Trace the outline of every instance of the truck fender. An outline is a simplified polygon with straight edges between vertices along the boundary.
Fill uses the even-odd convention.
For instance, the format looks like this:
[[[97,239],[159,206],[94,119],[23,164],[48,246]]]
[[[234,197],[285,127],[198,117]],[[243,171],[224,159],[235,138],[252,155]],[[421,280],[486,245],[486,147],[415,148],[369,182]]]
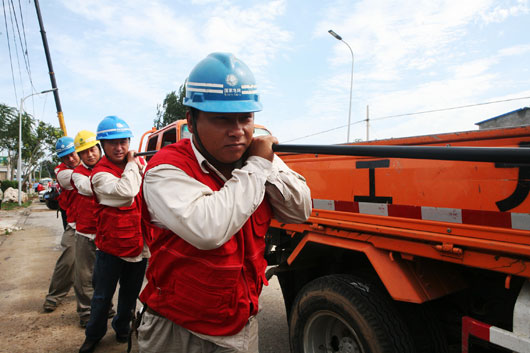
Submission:
[[[420,304],[438,298],[465,288],[465,283],[458,273],[452,270],[449,264],[433,261],[410,257],[410,260],[404,260],[399,253],[394,253],[390,251],[376,248],[372,244],[351,239],[331,236],[313,232],[307,232],[286,261],[290,266],[297,258],[302,257],[301,253],[307,243],[311,242],[364,253],[370,262],[391,297],[395,300]]]

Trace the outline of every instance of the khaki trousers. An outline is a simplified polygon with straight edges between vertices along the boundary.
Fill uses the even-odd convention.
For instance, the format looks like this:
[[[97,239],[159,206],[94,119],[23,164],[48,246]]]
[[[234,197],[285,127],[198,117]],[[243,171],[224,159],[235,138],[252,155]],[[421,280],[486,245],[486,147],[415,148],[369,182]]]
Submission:
[[[161,316],[155,315],[148,312],[144,312],[140,326],[138,328],[138,344],[140,353],[258,353],[259,346],[258,335],[258,321],[256,317],[250,318],[247,324],[249,326],[249,342],[248,349],[244,350],[223,347],[195,335],[186,329]],[[231,340],[231,337],[227,337],[227,342]]]
[[[63,298],[67,295],[74,282],[75,249],[75,230],[69,225],[67,225],[61,239],[61,246],[63,247],[63,251],[57,261],[54,270],[51,280],[48,293],[45,300],[59,304]]]
[[[88,320],[90,316],[91,301],[93,294],[92,278],[96,253],[96,247],[94,241],[85,236],[76,233],[75,238],[75,266],[74,289],[77,300],[77,311],[80,318]]]

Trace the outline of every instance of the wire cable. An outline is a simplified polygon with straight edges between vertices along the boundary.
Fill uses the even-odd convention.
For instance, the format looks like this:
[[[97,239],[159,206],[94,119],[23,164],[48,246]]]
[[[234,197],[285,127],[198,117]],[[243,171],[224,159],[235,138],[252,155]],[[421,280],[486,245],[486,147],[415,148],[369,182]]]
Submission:
[[[35,92],[37,91],[33,84],[31,72],[31,67],[27,42],[25,25],[23,15],[21,4],[21,0],[18,0],[22,30],[24,41],[25,48],[24,53],[26,57],[28,75],[29,77],[30,83],[32,87]]]
[[[7,22],[7,17],[6,13],[5,0],[2,0],[3,8],[4,19],[5,23],[6,33],[7,43],[9,55],[11,70],[12,81],[14,90],[15,98],[16,101],[18,101],[18,97],[17,92],[15,78],[14,73],[13,62],[10,43],[9,32]]]
[[[453,107],[447,108],[443,108],[425,111],[421,111],[419,112],[402,114],[386,116],[375,118],[370,119],[371,121],[376,120],[382,120],[390,118],[417,115],[429,113],[439,112],[465,108],[484,105],[492,104],[511,101],[517,100],[530,99],[530,95],[529,97],[523,97],[507,99],[487,102],[472,104]]]
[[[478,103],[459,106],[453,107],[436,109],[424,111],[409,113],[385,116],[373,118],[369,119],[371,121],[378,120],[382,120],[392,118],[401,117],[431,113],[452,110],[460,109],[478,106],[499,103],[518,100],[530,99],[530,96],[524,97],[512,98],[500,100]],[[322,134],[336,130],[341,129],[348,126],[348,124],[322,131],[288,140],[282,143],[303,139],[314,136]],[[366,121],[367,119],[364,119],[353,122],[350,125],[358,124]]]
[[[11,24],[13,35],[13,40],[15,47],[15,54],[16,54],[18,70],[20,81],[22,83],[22,71],[20,67],[20,59],[18,54],[16,36],[13,34],[16,32],[13,17],[14,8],[13,10],[9,12]],[[21,88],[22,92],[22,96],[24,96],[25,95],[24,90],[24,86],[22,85]]]

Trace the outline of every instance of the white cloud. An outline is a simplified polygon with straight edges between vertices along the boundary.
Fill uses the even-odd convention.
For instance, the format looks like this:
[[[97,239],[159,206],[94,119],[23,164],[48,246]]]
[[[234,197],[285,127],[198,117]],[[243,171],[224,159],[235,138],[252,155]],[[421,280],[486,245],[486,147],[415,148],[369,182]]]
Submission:
[[[517,16],[526,14],[530,13],[530,9],[529,5],[528,0],[517,0],[515,5],[508,5],[504,7],[501,5],[497,5],[492,9],[488,9],[484,11],[481,15],[482,19],[486,24],[491,23],[497,23],[505,21],[508,17],[513,16]]]

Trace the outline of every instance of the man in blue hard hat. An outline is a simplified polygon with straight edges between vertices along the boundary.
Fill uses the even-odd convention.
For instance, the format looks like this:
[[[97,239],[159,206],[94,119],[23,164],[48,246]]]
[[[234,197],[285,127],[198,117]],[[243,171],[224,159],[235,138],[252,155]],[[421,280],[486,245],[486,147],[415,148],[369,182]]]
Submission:
[[[192,139],[185,139],[163,148],[153,156],[146,171],[143,184],[144,208],[142,219],[149,235],[149,245],[152,255],[147,273],[147,284],[140,297],[145,309],[138,330],[139,349],[141,353],[164,352],[198,353],[213,352],[258,352],[258,329],[256,316],[259,308],[258,300],[263,284],[267,284],[265,273],[267,264],[264,258],[265,236],[272,216],[282,222],[297,223],[306,221],[312,211],[310,193],[303,177],[291,170],[273,153],[272,146],[278,140],[272,136],[254,137],[254,113],[261,110],[254,77],[249,68],[232,54],[214,52],[197,64],[190,74],[187,82],[185,104],[190,108],[186,115]]]
[[[71,184],[71,176],[74,169],[80,164],[80,159],[75,150],[74,139],[65,135],[57,140],[55,148],[57,156],[61,159],[61,163],[54,169],[61,192],[59,199],[59,207],[66,212],[67,224],[61,239],[62,252],[56,263],[47,294],[43,306],[45,312],[53,312],[68,293],[73,284],[74,280],[75,251],[74,247],[75,241],[75,201],[76,193]]]
[[[141,200],[140,187],[145,163],[141,157],[135,157],[135,151],[128,148],[133,133],[125,121],[115,116],[107,116],[98,125],[96,139],[100,141],[105,154],[93,169],[90,177],[96,203],[96,230],[95,243],[97,248],[93,274],[94,291],[91,303],[90,317],[85,330],[86,339],[80,349],[80,353],[93,352],[99,341],[105,336],[107,329],[107,318],[118,281],[120,285],[118,299],[117,312],[112,321],[112,326],[116,334],[116,340],[120,343],[127,342],[130,326],[138,295],[141,289],[149,252],[143,241],[141,225]]]

